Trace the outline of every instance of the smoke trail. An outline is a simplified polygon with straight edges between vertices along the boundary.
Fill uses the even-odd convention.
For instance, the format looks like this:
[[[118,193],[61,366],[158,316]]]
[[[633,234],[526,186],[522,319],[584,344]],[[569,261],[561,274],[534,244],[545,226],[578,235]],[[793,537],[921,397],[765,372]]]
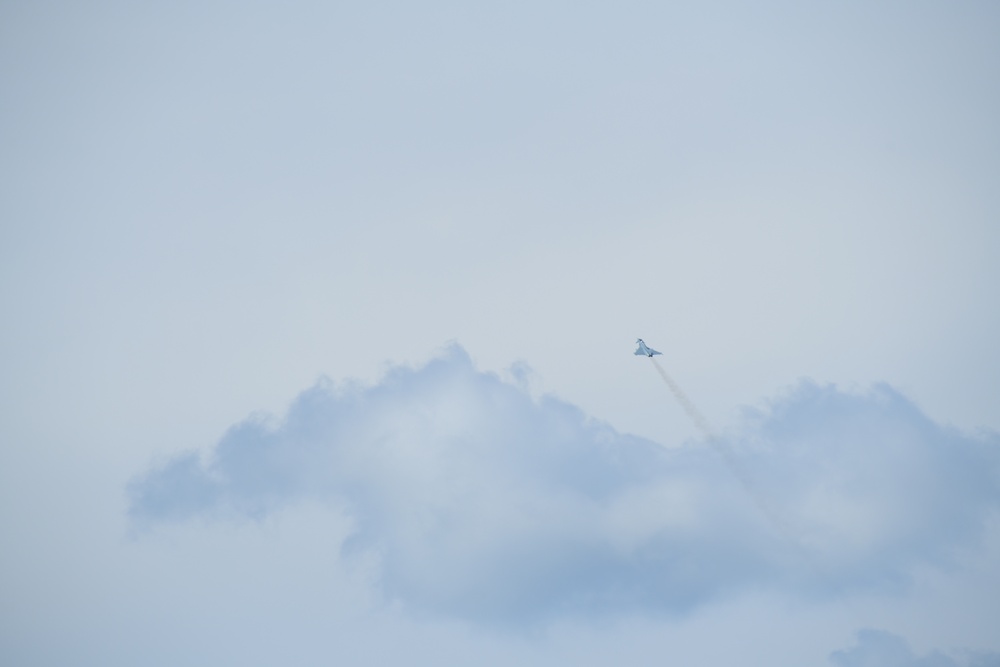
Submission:
[[[817,558],[817,554],[811,553],[803,540],[805,534],[788,520],[787,515],[780,513],[768,499],[758,491],[745,467],[734,454],[727,443],[717,434],[705,418],[681,389],[654,357],[650,357],[657,371],[668,386],[677,401],[703,434],[710,445],[720,456],[729,470],[739,482],[747,495],[779,538],[797,546],[796,555],[805,568],[820,580],[838,576],[835,562],[825,562]],[[841,603],[850,605],[850,600],[846,599]]]
[[[666,372],[654,357],[650,357],[656,369],[667,384],[676,399],[688,415],[696,425],[710,441],[717,441],[717,437],[707,421],[695,407],[688,397],[683,392],[679,386]]]
[[[651,357],[654,366],[671,391],[677,401],[703,434],[710,445],[720,456],[729,470],[739,482],[747,495],[779,538],[796,546],[796,556],[805,568],[820,580],[837,576],[836,566],[834,562],[825,562],[809,550],[807,544],[803,541],[805,534],[802,529],[797,527],[782,513],[756,487],[749,473],[733,452],[726,441],[716,434],[709,423],[655,358]],[[850,601],[846,600],[842,603],[850,606]]]
[[[763,496],[756,489],[747,470],[737,458],[723,439],[718,436],[710,424],[676,383],[654,357],[649,357],[657,371],[668,386],[677,401],[703,434],[710,445],[720,456],[729,470],[740,483],[746,493],[775,529],[788,537],[790,533],[790,527],[778,515]]]

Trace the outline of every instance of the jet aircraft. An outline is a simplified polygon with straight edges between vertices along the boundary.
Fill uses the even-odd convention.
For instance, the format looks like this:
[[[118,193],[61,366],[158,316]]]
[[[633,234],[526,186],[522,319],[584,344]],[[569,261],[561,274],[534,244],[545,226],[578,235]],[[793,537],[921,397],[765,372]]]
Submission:
[[[652,357],[655,355],[660,355],[661,353],[649,347],[645,344],[641,338],[636,340],[638,347],[634,353],[636,355],[644,355],[648,357]]]

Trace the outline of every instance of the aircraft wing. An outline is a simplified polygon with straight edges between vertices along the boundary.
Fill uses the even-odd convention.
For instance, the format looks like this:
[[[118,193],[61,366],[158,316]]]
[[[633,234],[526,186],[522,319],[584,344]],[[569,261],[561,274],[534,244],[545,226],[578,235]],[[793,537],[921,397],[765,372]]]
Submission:
[[[637,342],[638,346],[634,354],[635,355],[639,356],[639,355],[651,357],[654,355],[659,355],[661,353],[653,349],[646,344],[642,339],[638,339]]]

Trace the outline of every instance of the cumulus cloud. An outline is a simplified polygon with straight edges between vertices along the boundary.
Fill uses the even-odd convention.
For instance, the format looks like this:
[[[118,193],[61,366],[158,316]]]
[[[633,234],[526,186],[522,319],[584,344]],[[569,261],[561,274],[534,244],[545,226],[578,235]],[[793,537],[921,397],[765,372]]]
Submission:
[[[524,387],[476,370],[465,352],[456,345],[420,369],[396,368],[375,386],[319,384],[299,395],[281,421],[254,417],[232,427],[207,454],[185,453],[135,479],[129,488],[131,518],[137,528],[204,515],[262,516],[302,499],[325,499],[352,515],[355,530],[344,551],[376,553],[383,594],[412,608],[479,620],[520,623],[559,614],[649,610],[675,612],[748,586],[771,585],[826,592],[857,586],[899,585],[914,562],[944,562],[955,547],[972,542],[1000,498],[1000,443],[994,435],[972,437],[935,424],[903,397],[884,385],[863,396],[805,383],[762,410],[750,413],[725,439],[745,474],[741,484],[705,443],[691,442],[674,449],[619,432],[555,397],[533,399]]]
[[[969,435],[934,423],[906,398],[885,383],[864,394],[842,392],[835,387],[803,383],[762,410],[748,411],[745,419],[730,437],[731,446],[784,525],[786,533],[803,548],[815,574],[822,575],[815,583],[823,587],[905,583],[906,566],[919,561],[940,564],[948,563],[956,548],[978,537],[987,514],[996,509],[1000,500],[1000,441],[995,434]]]
[[[836,651],[830,655],[830,661],[838,667],[1000,667],[1000,653],[966,651],[947,653],[938,650],[934,650],[922,656],[918,656],[913,653],[904,639],[888,632],[872,629],[858,631],[856,646],[848,649]]]

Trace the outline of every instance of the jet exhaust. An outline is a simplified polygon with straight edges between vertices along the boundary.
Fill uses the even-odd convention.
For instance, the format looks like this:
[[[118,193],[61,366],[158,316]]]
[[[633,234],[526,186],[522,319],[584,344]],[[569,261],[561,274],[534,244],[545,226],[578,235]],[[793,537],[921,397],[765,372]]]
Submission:
[[[702,433],[709,444],[719,455],[728,469],[739,482],[752,501],[775,529],[786,537],[791,536],[794,532],[778,515],[766,500],[756,489],[747,470],[736,457],[722,438],[718,436],[707,420],[700,412],[679,386],[654,357],[650,356],[653,365],[670,390],[676,400]]]
[[[655,358],[649,357],[657,371],[668,386],[675,398],[684,410],[696,425],[708,439],[714,441],[717,437],[707,421],[696,408],[690,400],[675,381],[669,376],[665,370]]]
[[[729,469],[745,488],[751,496],[755,495],[752,490],[747,472],[735,457],[723,440],[717,435],[709,423],[683,391],[656,359],[651,357],[652,363],[669,388],[676,400],[702,433],[708,442],[722,458]]]

